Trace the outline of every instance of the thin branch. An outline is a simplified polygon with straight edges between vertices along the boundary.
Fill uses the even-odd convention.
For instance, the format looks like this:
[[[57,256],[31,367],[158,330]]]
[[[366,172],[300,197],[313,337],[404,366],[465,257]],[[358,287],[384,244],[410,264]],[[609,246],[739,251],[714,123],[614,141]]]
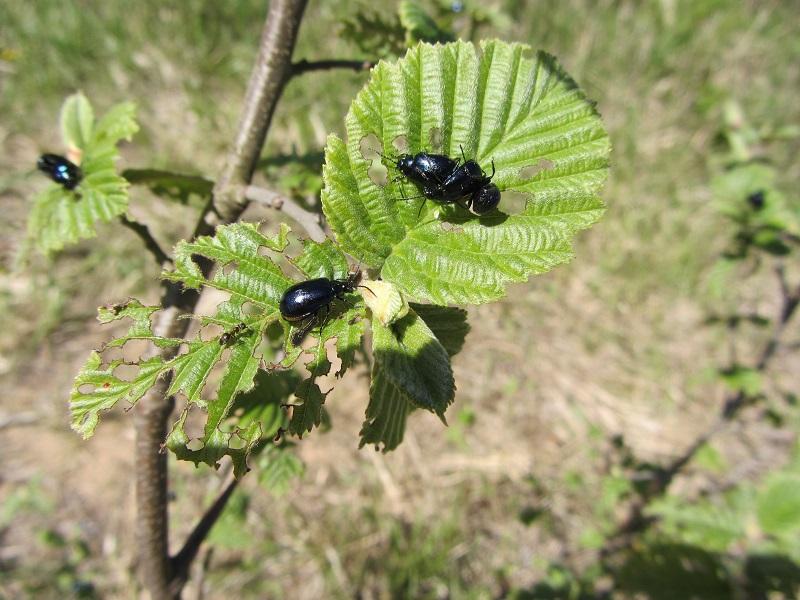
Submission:
[[[227,157],[226,163],[214,189],[213,209],[221,222],[228,223],[234,222],[245,208],[247,203],[241,186],[250,184],[260,156],[277,102],[290,76],[291,68],[291,55],[300,23],[306,4],[306,0],[272,0],[263,32],[259,54],[246,91],[243,109],[237,132]],[[213,227],[217,223],[207,223]]]
[[[634,498],[628,508],[626,517],[601,550],[600,555],[603,561],[632,545],[637,535],[647,529],[657,519],[645,516],[644,510],[652,500],[665,494],[671,484],[695,456],[699,449],[721,431],[738,416],[741,410],[751,402],[753,398],[743,391],[726,395],[719,415],[711,427],[694,441],[683,454],[672,461],[668,466],[658,469],[649,488]],[[790,290],[783,265],[779,264],[775,269],[780,288],[782,303],[780,314],[770,337],[757,360],[755,369],[761,372],[765,370],[778,348],[782,334],[800,304],[800,286],[794,290]]]
[[[789,288],[789,284],[786,278],[785,270],[783,265],[779,264],[775,270],[781,292],[782,305],[780,319],[773,333],[758,362],[758,369],[763,370],[774,353],[777,349],[782,334],[797,308],[800,301],[800,288],[792,292]]]
[[[166,600],[176,597],[168,590],[171,577],[168,549],[168,520],[167,455],[159,450],[167,435],[167,420],[173,408],[173,398],[165,399],[163,395],[167,388],[167,381],[159,381],[158,389],[142,398],[137,404],[134,419],[136,434],[136,501],[137,511],[136,538],[138,550],[137,569],[142,576],[142,582],[153,600]],[[161,394],[156,401],[147,401],[148,395],[153,398],[160,390]]]
[[[179,592],[187,581],[190,567],[199,550],[201,545],[221,515],[225,506],[239,484],[231,472],[224,487],[213,503],[206,511],[187,539],[183,547],[171,560],[172,584],[174,590]]]
[[[364,71],[368,71],[376,65],[375,61],[342,60],[329,60],[315,61],[311,62],[304,59],[292,64],[290,72],[290,77],[295,77],[313,71],[339,69],[341,68],[353,70],[357,72]]]
[[[148,227],[140,222],[132,221],[124,214],[120,216],[122,224],[130,229],[139,236],[156,261],[161,265],[171,263],[172,259],[162,250],[160,246],[150,233]]]
[[[245,191],[245,197],[249,200],[285,213],[299,223],[305,230],[311,239],[317,242],[321,242],[325,240],[326,236],[320,224],[321,219],[319,214],[308,211],[301,206],[290,199],[275,192],[254,186],[246,186]]]

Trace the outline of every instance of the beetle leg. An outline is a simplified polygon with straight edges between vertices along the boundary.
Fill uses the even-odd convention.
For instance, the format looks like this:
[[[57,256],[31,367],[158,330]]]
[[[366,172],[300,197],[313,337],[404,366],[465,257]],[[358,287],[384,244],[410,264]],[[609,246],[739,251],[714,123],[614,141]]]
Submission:
[[[305,321],[298,330],[293,333],[291,337],[292,344],[296,346],[300,344],[302,340],[313,327],[317,324],[318,320],[318,316],[314,314]]]

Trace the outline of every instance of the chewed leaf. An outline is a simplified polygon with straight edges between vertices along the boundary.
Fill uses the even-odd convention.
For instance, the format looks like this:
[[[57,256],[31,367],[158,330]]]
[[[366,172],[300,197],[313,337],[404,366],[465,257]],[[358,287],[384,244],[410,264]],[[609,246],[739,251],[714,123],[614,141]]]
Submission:
[[[290,341],[297,323],[283,321],[279,305],[285,292],[295,281],[283,274],[276,261],[289,265],[284,252],[289,243],[290,229],[284,224],[272,238],[259,233],[257,224],[239,223],[218,227],[215,235],[177,244],[173,271],[165,272],[163,278],[181,282],[187,288],[211,287],[228,295],[213,316],[196,316],[202,328],[192,340],[158,336],[155,318],[161,309],[156,306],[145,306],[133,299],[99,308],[99,320],[104,323],[131,320],[128,331],[107,344],[103,350],[124,348],[130,342],[146,341],[162,349],[172,348],[172,354],[127,362],[117,359],[105,365],[101,353],[93,353],[78,376],[70,402],[73,428],[86,437],[91,436],[99,421],[100,411],[111,409],[122,401],[128,407],[136,403],[162,376],[170,376],[166,396],[183,395],[187,404],[164,443],[178,458],[217,467],[222,456],[231,456],[237,478],[247,471],[247,457],[262,438],[284,432],[301,436],[322,423],[325,395],[315,380],[331,371],[324,342],[336,338],[336,352],[341,361],[340,375],[351,364],[364,332],[365,307],[354,291],[333,299],[327,315],[307,334],[317,342],[306,350]],[[305,241],[302,254],[290,260],[304,275],[343,279],[349,270],[347,258],[335,244]],[[265,335],[274,341],[278,321],[285,329],[286,350],[285,369],[305,354],[312,357],[306,366],[311,374],[303,380],[270,361],[276,357],[263,343]],[[202,435],[192,440],[185,427],[189,412],[196,406],[205,419]],[[284,406],[291,389],[297,396],[291,420],[287,421]],[[224,330],[210,334],[203,329],[209,324]],[[260,392],[254,389],[257,378],[263,383]]]
[[[360,257],[409,296],[442,304],[484,303],[503,297],[507,283],[521,281],[570,260],[573,235],[597,221],[606,209],[597,194],[607,176],[610,142],[594,106],[552,56],[541,52],[531,55],[529,46],[491,41],[483,43],[480,58],[472,44],[464,42],[433,46],[420,43],[396,64],[380,63],[373,71],[372,78],[353,103],[346,119],[347,142],[329,136],[324,172],[323,208],[337,239],[350,254]],[[401,152],[413,155],[428,150],[456,159],[476,161],[499,190],[526,194],[528,200],[516,216],[502,195],[499,208],[477,218],[455,201],[444,203],[433,200],[402,201],[423,194],[423,188],[399,176],[393,159]],[[378,159],[389,169],[389,186],[376,183],[369,172]]]
[[[114,372],[123,362],[117,360],[103,369],[101,356],[97,352],[93,352],[78,375],[70,399],[71,424],[73,429],[85,438],[92,436],[99,421],[99,411],[112,409],[118,402],[123,401],[133,404],[141,398],[147,390],[153,386],[165,367],[160,357],[155,357],[137,364],[138,370],[134,378],[130,381],[117,377]]]

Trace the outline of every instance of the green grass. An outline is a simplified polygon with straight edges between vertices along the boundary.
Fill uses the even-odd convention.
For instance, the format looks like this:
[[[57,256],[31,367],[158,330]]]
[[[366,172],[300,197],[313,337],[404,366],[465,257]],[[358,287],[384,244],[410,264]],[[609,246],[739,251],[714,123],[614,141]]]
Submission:
[[[603,192],[610,209],[602,221],[578,240],[576,262],[525,285],[514,286],[509,300],[470,311],[473,331],[455,362],[459,402],[471,416],[451,434],[417,415],[408,422],[414,436],[403,449],[375,461],[353,450],[363,413],[364,379],[357,376],[339,383],[329,401],[335,431],[305,438],[299,445],[310,474],[278,501],[250,482],[243,527],[256,542],[246,550],[220,544],[210,563],[211,597],[288,597],[292,593],[349,599],[360,591],[384,598],[484,598],[513,589],[532,590],[558,560],[577,550],[584,522],[602,530],[594,506],[605,466],[592,451],[608,450],[589,435],[613,422],[651,459],[665,458],[661,439],[677,440],[671,452],[679,452],[703,419],[714,413],[720,392],[696,381],[705,367],[719,365],[726,352],[719,330],[699,326],[715,305],[704,293],[710,268],[729,238],[728,224],[714,209],[709,181],[719,170],[722,102],[738,99],[754,126],[775,129],[800,122],[800,36],[793,2],[653,1],[535,3],[519,0],[506,2],[507,26],[479,28],[480,36],[521,41],[552,52],[598,104],[614,144],[611,178]],[[29,192],[42,182],[15,174],[31,170],[39,150],[59,151],[58,108],[67,94],[82,88],[101,114],[119,101],[137,101],[144,130],[123,151],[127,167],[160,167],[215,175],[234,128],[265,12],[264,2],[43,2],[7,2],[0,30],[1,194],[9,199],[2,239],[12,248],[20,242]],[[39,405],[62,417],[73,372],[100,338],[93,307],[131,295],[155,303],[157,267],[136,254],[136,240],[114,225],[102,227],[100,246],[89,242],[4,281],[0,293],[0,343],[10,390],[3,411],[29,410],[12,402],[40,385]],[[288,86],[268,140],[264,156],[319,153],[329,132],[341,133],[348,104],[368,76],[336,71],[309,75]],[[351,13],[351,2],[310,3],[296,58],[370,58],[337,37],[337,22]],[[137,189],[134,201],[141,219],[154,224],[165,248],[191,232],[180,208],[154,201]],[[776,162],[782,189],[796,197],[800,140],[768,142],[763,150]],[[179,471],[178,522],[188,529],[206,493],[200,481]],[[775,292],[767,282],[750,294],[751,305],[768,308]],[[104,573],[100,592],[126,589],[124,576]],[[107,558],[96,552],[86,559],[101,574]],[[525,526],[520,515],[542,509],[548,514]],[[41,543],[31,539],[29,552],[53,560]],[[33,562],[25,561],[16,574],[34,579]],[[624,421],[632,409],[641,410],[643,423]],[[544,483],[535,491],[520,472]],[[758,339],[758,332],[745,336],[743,345]],[[54,355],[69,352],[58,368]],[[567,474],[581,485],[570,490]],[[186,494],[198,501],[187,509]]]

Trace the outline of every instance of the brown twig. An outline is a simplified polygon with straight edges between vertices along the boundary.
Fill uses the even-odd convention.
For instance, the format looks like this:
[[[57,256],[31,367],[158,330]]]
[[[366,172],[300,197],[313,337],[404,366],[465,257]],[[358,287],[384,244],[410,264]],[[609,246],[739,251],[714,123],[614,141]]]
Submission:
[[[328,70],[344,68],[353,70],[357,72],[362,71],[369,70],[375,66],[376,62],[364,60],[363,61],[353,60],[329,60],[315,61],[311,62],[304,59],[292,64],[290,76],[295,77],[308,72],[322,70]]]
[[[183,547],[171,560],[172,585],[174,590],[179,591],[187,581],[190,568],[203,542],[223,512],[225,506],[238,485],[238,480],[230,473],[220,493],[212,504],[206,511],[203,516],[187,539]]]
[[[146,248],[153,256],[158,263],[162,265],[172,262],[171,258],[163,251],[158,243],[152,236],[147,226],[139,222],[131,220],[124,214],[120,216],[122,224],[130,229],[140,237]]]
[[[244,186],[249,184],[261,152],[276,104],[289,77],[292,53],[307,0],[273,0],[270,4],[256,63],[247,88],[241,119],[220,177],[215,186],[212,198],[195,230],[195,236],[212,235],[217,225],[234,222],[245,208]],[[180,596],[181,574],[172,572],[168,551],[167,472],[166,455],[160,451],[167,433],[167,420],[173,408],[173,398],[165,398],[171,377],[164,377],[138,401],[135,412],[137,471],[136,475],[138,561],[143,583],[152,600],[171,600]],[[179,317],[192,311],[199,298],[197,290],[186,290],[178,283],[165,280],[162,284],[162,307],[153,330],[159,335],[182,338],[191,320]],[[214,265],[209,260],[197,260],[199,266],[206,276]],[[150,353],[160,352],[166,361],[176,349],[164,351],[151,346]]]
[[[317,242],[321,242],[325,240],[326,236],[320,224],[320,215],[309,211],[290,199],[275,192],[254,186],[246,186],[245,191],[245,197],[249,200],[285,213],[299,223],[306,231],[311,239]]]

